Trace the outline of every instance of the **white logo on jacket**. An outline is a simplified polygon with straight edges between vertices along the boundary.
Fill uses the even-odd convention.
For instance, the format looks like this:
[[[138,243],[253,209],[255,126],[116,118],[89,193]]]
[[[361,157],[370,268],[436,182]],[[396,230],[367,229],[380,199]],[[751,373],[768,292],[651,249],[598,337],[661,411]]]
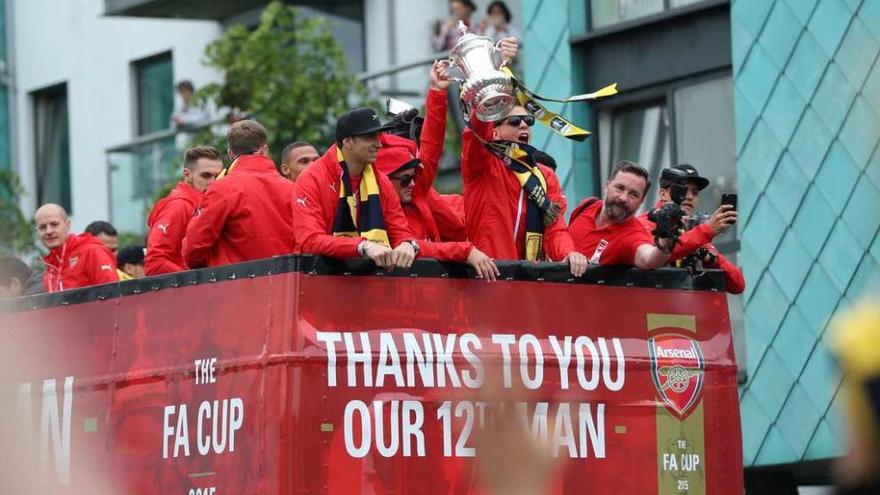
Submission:
[[[599,264],[602,253],[607,247],[609,243],[604,239],[599,241],[593,254],[589,260],[589,263],[594,264]]]
[[[298,204],[303,207],[307,207],[307,199],[309,199],[305,196],[301,197],[296,199],[297,204]]]
[[[162,224],[157,224],[157,228],[161,230],[166,236],[168,233],[168,228],[170,224],[166,223]]]

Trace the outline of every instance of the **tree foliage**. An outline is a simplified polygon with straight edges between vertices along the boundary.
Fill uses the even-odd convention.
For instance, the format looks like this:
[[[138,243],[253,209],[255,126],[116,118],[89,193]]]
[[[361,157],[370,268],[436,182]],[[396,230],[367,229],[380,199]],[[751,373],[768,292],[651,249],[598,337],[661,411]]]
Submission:
[[[19,199],[23,192],[23,188],[17,175],[13,170],[0,170],[0,251],[13,254],[26,255],[35,252],[33,223],[22,212],[19,206]]]
[[[206,50],[205,63],[223,72],[223,82],[207,85],[199,91],[197,98],[214,103],[217,108],[225,107],[252,115],[268,130],[271,150],[276,159],[285,145],[295,140],[304,140],[324,146],[331,142],[336,117],[351,108],[350,100],[363,98],[365,93],[347,67],[344,52],[329,30],[326,19],[318,17],[305,17],[298,8],[275,1],[264,8],[259,25],[252,31],[241,25],[231,26],[223,36],[211,43]]]

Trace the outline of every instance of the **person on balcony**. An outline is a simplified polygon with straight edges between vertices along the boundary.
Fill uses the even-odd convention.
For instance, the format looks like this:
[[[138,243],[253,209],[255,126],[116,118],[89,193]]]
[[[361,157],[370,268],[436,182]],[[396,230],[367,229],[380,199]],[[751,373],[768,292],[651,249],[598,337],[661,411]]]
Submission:
[[[696,168],[688,163],[671,167],[684,173],[686,192],[681,207],[685,214],[686,223],[693,226],[681,235],[670,256],[670,261],[677,266],[690,266],[697,261],[704,268],[718,268],[724,272],[726,290],[733,294],[741,294],[746,287],[742,271],[719,252],[712,244],[713,239],[727,230],[737,220],[737,213],[732,205],[722,205],[704,222],[694,224],[690,219],[700,219],[694,214],[700,191],[709,186],[709,180],[700,176]],[[674,185],[673,181],[661,175],[658,191],[658,200],[654,208],[659,208],[665,203],[671,201],[670,188]],[[656,225],[649,220],[647,211],[638,218],[652,231]]]
[[[188,224],[182,250],[185,262],[189,268],[224,265],[291,253],[293,249],[293,184],[278,174],[278,170],[269,155],[267,133],[264,127],[255,121],[245,120],[234,123],[227,132],[228,154],[234,161],[206,191],[193,217]]]
[[[315,147],[311,144],[305,141],[297,141],[285,146],[282,152],[282,158],[279,170],[280,174],[294,182],[297,178],[308,165],[320,158],[320,155]]]
[[[182,173],[182,179],[170,193],[155,204],[147,220],[148,231],[147,246],[144,268],[146,275],[156,275],[187,270],[182,253],[182,243],[189,223],[205,191],[215,180],[223,166],[219,151],[211,146],[195,146],[185,151]]]
[[[520,35],[511,24],[512,18],[512,14],[504,1],[493,1],[487,8],[487,16],[479,22],[476,31],[479,34],[490,38],[497,42],[505,38],[513,38],[520,39]]]
[[[43,282],[46,292],[54,292],[118,281],[116,260],[111,251],[104,246],[101,241],[88,233],[77,235],[70,232],[70,221],[64,208],[56,204],[49,203],[38,208],[34,216],[37,232],[41,242],[50,251],[43,259],[45,267]]]
[[[210,112],[203,106],[194,104],[194,87],[192,82],[188,80],[181,80],[177,86],[178,98],[175,99],[175,107],[171,117],[171,127],[181,130],[191,130],[205,125],[210,122]]]
[[[320,159],[308,166],[295,183],[296,212],[294,216],[296,251],[345,259],[360,257],[370,258],[380,267],[409,269],[421,248],[409,228],[393,185],[389,179],[374,169],[373,164],[381,147],[380,133],[388,128],[380,123],[378,115],[373,109],[359,108],[342,115],[336,123],[335,142]]]
[[[457,43],[461,37],[461,33],[457,29],[459,21],[463,22],[469,29],[471,26],[471,17],[476,10],[476,6],[472,0],[449,0],[449,6],[451,15],[444,21],[437,21],[434,27],[434,35],[431,41],[433,50],[438,52],[452,49]]]
[[[650,231],[635,215],[650,187],[648,171],[633,162],[621,161],[614,168],[606,184],[604,201],[597,198],[587,198],[574,209],[570,218],[568,230],[575,245],[580,252],[591,253],[590,264],[635,266],[644,269],[655,269],[667,264],[674,240],[666,237],[654,240]]]

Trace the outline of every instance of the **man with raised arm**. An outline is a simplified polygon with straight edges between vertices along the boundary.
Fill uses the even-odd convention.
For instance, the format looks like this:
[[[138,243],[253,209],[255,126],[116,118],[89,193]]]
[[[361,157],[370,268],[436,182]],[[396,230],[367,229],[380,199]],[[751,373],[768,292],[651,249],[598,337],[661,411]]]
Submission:
[[[421,177],[425,168],[417,154],[416,143],[408,139],[383,133],[382,138],[383,145],[377,154],[376,167],[379,172],[387,176],[393,184],[411,231],[420,243],[422,256],[434,258],[443,261],[466,262],[474,268],[478,277],[493,281],[500,273],[494,262],[471,243],[466,241],[450,242],[442,242],[440,230],[427,197],[432,185]]]
[[[535,149],[530,146],[531,127],[536,120],[521,106],[514,106],[506,116],[494,122],[483,122],[471,114],[470,126],[463,131],[461,165],[468,237],[476,246],[494,259],[543,260],[569,262],[573,276],[582,276],[587,266],[587,259],[576,248],[565,227],[564,218],[566,202],[555,173],[535,160]],[[501,47],[506,57],[516,53],[516,41],[508,38],[502,41]],[[505,148],[522,157],[518,160],[513,160],[501,150]]]

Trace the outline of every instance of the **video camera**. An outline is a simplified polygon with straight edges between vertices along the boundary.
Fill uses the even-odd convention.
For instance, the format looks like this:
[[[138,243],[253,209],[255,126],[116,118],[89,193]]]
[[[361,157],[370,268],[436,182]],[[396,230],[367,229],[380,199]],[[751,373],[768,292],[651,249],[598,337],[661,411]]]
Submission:
[[[653,209],[648,212],[648,219],[655,224],[655,229],[651,232],[656,240],[666,238],[672,239],[672,247],[677,243],[681,231],[684,227],[684,212],[681,207],[687,192],[687,173],[671,168],[665,168],[661,174],[661,184],[668,184],[671,201],[664,204],[659,208]]]
[[[391,128],[386,132],[415,141],[420,147],[420,136],[422,127],[425,119],[419,115],[419,110],[408,103],[390,97],[386,101],[386,114],[392,117],[388,123]]]

